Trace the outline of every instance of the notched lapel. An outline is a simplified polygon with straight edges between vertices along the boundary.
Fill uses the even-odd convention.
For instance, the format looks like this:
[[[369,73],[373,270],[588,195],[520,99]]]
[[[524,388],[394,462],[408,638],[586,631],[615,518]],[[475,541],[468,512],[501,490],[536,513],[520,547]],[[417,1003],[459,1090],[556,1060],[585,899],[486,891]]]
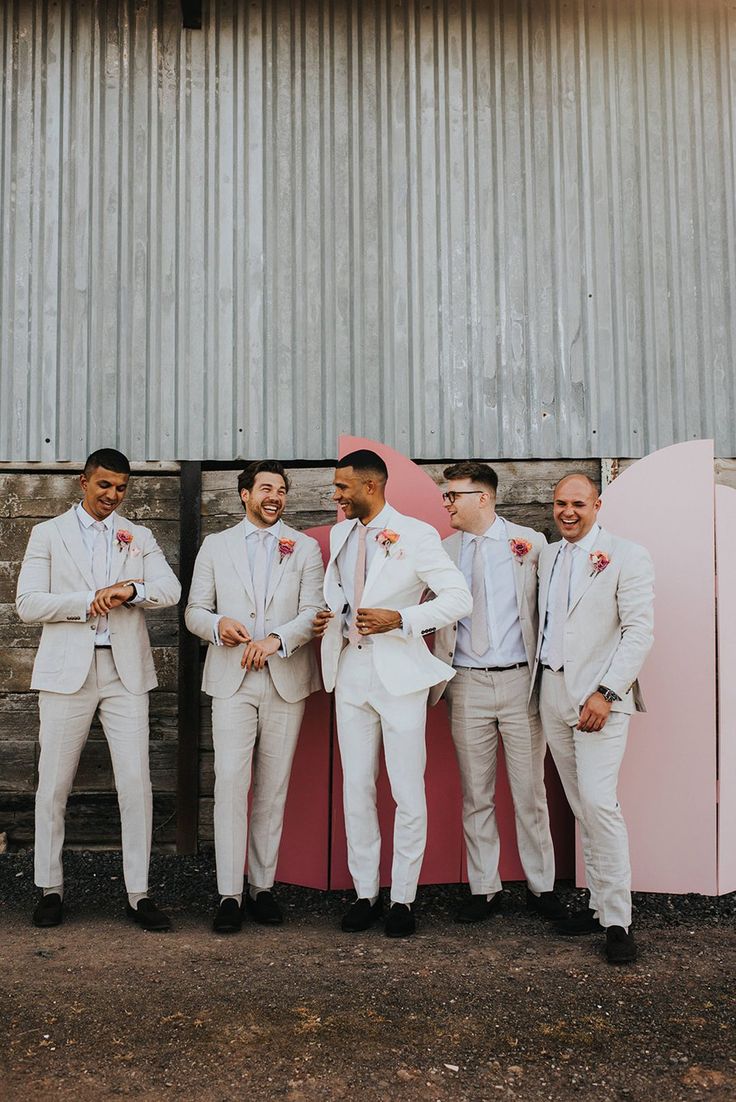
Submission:
[[[124,517],[115,516],[111,545],[111,560],[108,574],[110,586],[116,584],[122,575],[126,564],[136,563],[142,555],[131,559],[129,546],[120,544],[116,537],[119,530],[130,530],[129,523]],[[132,565],[130,567],[131,573],[136,573]],[[134,535],[133,540],[133,546],[137,546]]]
[[[551,546],[554,548],[554,554],[549,557],[549,563],[539,575],[539,601],[540,627],[543,623],[543,618],[546,613],[547,609],[550,581],[554,567],[562,546],[562,540],[558,543]]]
[[[585,572],[570,602],[568,610],[568,616],[569,616],[598,578],[604,571],[594,573],[592,569],[589,556],[591,552],[586,552],[586,565]],[[606,532],[601,530],[600,537],[597,545],[593,550],[603,550],[607,555],[610,550],[610,542]]]
[[[80,528],[80,524],[76,514],[76,507],[73,506],[56,520],[56,524],[64,544],[74,563],[84,580],[89,590],[96,591],[97,587],[94,581],[90,557],[83,543]]]
[[[284,575],[289,568],[291,560],[296,552],[296,540],[298,533],[289,527],[282,524],[282,534],[281,539],[293,539],[295,543],[294,547],[290,555],[282,556],[279,550],[277,540],[277,547],[274,553],[269,578],[265,607],[268,607]]]

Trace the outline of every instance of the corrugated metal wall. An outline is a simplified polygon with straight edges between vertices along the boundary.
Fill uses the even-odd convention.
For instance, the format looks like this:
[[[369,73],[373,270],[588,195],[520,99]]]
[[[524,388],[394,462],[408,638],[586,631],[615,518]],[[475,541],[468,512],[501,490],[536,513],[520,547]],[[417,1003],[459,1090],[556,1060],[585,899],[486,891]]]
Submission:
[[[0,203],[2,208],[0,460],[78,460],[93,446],[115,442],[134,458],[224,458],[265,453],[304,459],[330,458],[340,430],[379,438],[417,458],[638,455],[677,440],[714,435],[719,455],[735,455],[736,242],[734,111],[736,92],[736,9],[731,0],[449,0],[263,3],[209,0],[203,32],[182,32],[178,0],[5,0],[0,17]]]

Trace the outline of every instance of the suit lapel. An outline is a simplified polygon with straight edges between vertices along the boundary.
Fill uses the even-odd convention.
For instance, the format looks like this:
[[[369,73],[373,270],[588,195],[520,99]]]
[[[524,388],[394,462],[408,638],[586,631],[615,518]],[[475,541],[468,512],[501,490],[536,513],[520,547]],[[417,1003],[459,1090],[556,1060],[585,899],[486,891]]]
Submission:
[[[267,608],[271,601],[278,586],[288,567],[292,555],[282,556],[277,546],[273,553],[269,575],[269,580],[265,606]],[[282,522],[280,539],[296,540],[298,533]]]
[[[572,596],[568,609],[568,617],[593,584],[599,575],[590,568],[589,557],[590,552],[584,552],[586,560],[584,572]],[[601,529],[596,545],[592,550],[603,550],[607,552],[610,548],[610,539],[607,533]]]
[[[369,591],[370,587],[374,585],[384,567],[386,562],[390,556],[386,553],[386,549],[379,546],[373,556],[371,564],[366,577],[363,595],[363,607],[369,607],[366,603],[366,595]],[[391,508],[386,518],[386,523],[380,528],[376,528],[367,533],[367,540],[375,540],[379,532],[387,528],[392,528],[395,518],[399,515]]]
[[[455,565],[459,567],[462,549],[462,532],[456,532],[444,541],[444,546],[447,553]]]
[[[228,549],[235,569],[245,589],[255,606],[255,597],[246,544],[245,521],[241,521],[239,524],[228,530],[226,534]]]
[[[111,559],[108,572],[109,584],[113,585],[121,578],[124,566],[129,562],[129,546],[118,543],[116,536],[119,530],[127,530],[129,522],[125,518],[115,515],[113,519],[113,529],[110,547]]]
[[[505,520],[507,538],[507,548],[513,560],[513,568],[517,605],[518,609],[521,613],[524,596],[528,567],[527,563],[528,555],[519,560],[511,553],[508,541],[515,538],[525,538],[517,526]]]
[[[76,506],[72,506],[69,510],[56,519],[56,524],[63,542],[73,561],[90,590],[96,591],[97,587],[93,577],[90,556],[84,545],[81,534],[79,521],[76,512]]]
[[[540,631],[544,624],[547,610],[550,581],[556,560],[562,546],[562,540],[558,543],[551,546],[553,553],[544,556],[543,568],[540,573],[539,611]]]

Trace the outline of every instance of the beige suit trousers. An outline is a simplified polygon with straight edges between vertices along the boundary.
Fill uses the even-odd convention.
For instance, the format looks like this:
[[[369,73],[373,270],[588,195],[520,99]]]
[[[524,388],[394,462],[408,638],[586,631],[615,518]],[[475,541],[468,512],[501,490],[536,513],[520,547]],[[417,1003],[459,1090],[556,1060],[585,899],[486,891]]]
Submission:
[[[39,777],[35,808],[35,882],[38,887],[51,887],[63,884],[62,853],[66,804],[94,715],[98,713],[109,747],[120,809],[124,880],[128,893],[146,893],[148,889],[148,870],[151,844],[152,804],[148,751],[148,693],[131,694],[120,681],[110,648],[96,648],[86,680],[74,694],[39,691],[40,731]]]
[[[628,929],[631,921],[631,876],[627,830],[617,797],[618,776],[626,745],[630,715],[620,712],[611,712],[601,732],[584,733],[576,729],[579,713],[567,690],[563,673],[544,670],[542,677],[540,709],[544,731],[569,803],[579,825],[591,906],[603,927],[618,926]]]
[[[228,698],[212,698],[213,740],[215,755],[214,827],[218,890],[221,896],[242,894],[247,842],[248,882],[256,890],[270,890],[274,882],[290,775],[306,701],[286,702],[278,693],[267,669],[248,671],[236,693]],[[253,794],[248,832],[248,795],[253,774]]]
[[[499,871],[500,845],[495,806],[498,737],[502,739],[507,773],[514,807],[518,850],[529,888],[537,894],[553,889],[555,876],[554,850],[550,831],[544,776],[546,746],[538,715],[529,715],[528,706],[530,671],[524,668],[499,672],[460,668],[446,690],[452,735],[456,750],[463,794],[463,827],[466,846],[470,889],[473,894],[492,894],[502,889]]]

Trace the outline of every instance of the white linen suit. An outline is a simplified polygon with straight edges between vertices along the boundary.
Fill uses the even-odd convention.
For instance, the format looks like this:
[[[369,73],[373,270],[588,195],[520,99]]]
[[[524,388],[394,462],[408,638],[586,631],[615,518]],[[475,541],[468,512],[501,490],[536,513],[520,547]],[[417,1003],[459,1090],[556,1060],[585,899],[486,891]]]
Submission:
[[[629,927],[631,919],[630,869],[627,832],[615,790],[625,747],[631,713],[645,710],[637,678],[653,642],[653,594],[654,572],[651,557],[643,547],[599,529],[593,552],[577,549],[589,559],[570,597],[564,631],[564,663],[561,672],[542,671],[540,711],[544,731],[571,807],[579,823],[591,905],[602,925]],[[583,732],[576,730],[582,705],[602,684],[622,698],[613,704],[607,721],[601,732]],[[539,668],[551,578],[562,541],[545,548],[540,558],[540,621],[534,678]],[[609,561],[603,570],[597,572],[589,555],[601,551]]]
[[[553,890],[555,874],[554,857],[544,781],[545,742],[539,719],[536,693],[530,698],[530,684],[538,633],[537,590],[537,562],[547,540],[539,531],[505,521],[507,540],[526,540],[531,546],[529,552],[518,558],[510,554],[521,635],[528,666],[497,671],[467,668],[456,670],[456,678],[446,687],[438,684],[430,692],[430,704],[435,704],[443,693],[447,701],[463,790],[463,822],[471,894],[491,896],[502,889],[499,873],[500,845],[495,809],[495,794],[498,738],[501,734],[514,809],[519,853],[529,887],[536,894]],[[452,667],[456,655],[457,624],[439,630],[435,638],[434,654]],[[442,542],[452,561],[459,564],[463,543],[463,532],[455,533]]]
[[[244,647],[214,646],[216,624],[222,615],[238,620],[252,633],[256,618],[256,599],[246,546],[244,521],[226,531],[206,537],[197,557],[185,617],[188,629],[211,645],[207,650],[202,689],[212,697],[213,738],[215,753],[215,803],[214,818],[218,889],[223,896],[242,893],[246,852],[248,792],[253,771],[253,794],[247,850],[249,883],[256,890],[270,890],[274,881],[290,773],[307,696],[321,687],[312,641],[314,615],[322,607],[323,564],[317,541],[281,523],[280,538],[295,541],[290,555],[273,554],[265,603],[265,631],[279,634],[283,652],[269,656],[265,669],[245,671],[240,664]]]
[[[75,506],[60,516],[33,527],[18,579],[16,609],[25,623],[43,623],[43,630],[33,670],[31,688],[39,690],[40,730],[39,782],[36,796],[35,881],[39,887],[61,886],[65,807],[90,725],[97,709],[110,749],[120,808],[124,874],[127,892],[146,893],[150,852],[152,807],[148,755],[148,692],[157,682],[143,609],[174,605],[180,597],[180,585],[149,529],[112,513],[114,529],[107,584],[132,578],[142,579],[146,598],[134,606],[115,607],[108,615],[110,648],[95,647],[98,616],[88,619],[88,592],[96,590],[89,553],[84,548]],[[114,534],[126,529],[133,538],[130,544],[119,543]]]
[[[322,641],[322,669],[326,689],[335,688],[339,742],[344,776],[344,804],[349,866],[359,898],[375,898],[379,890],[380,835],[376,807],[376,781],[382,741],[395,809],[391,901],[409,904],[414,901],[426,840],[426,802],[424,789],[426,704],[429,687],[447,679],[447,666],[429,652],[422,636],[470,613],[473,601],[464,578],[443,549],[435,528],[386,506],[381,513],[381,526],[394,531],[400,539],[388,548],[378,547],[366,576],[361,606],[400,611],[404,628],[364,637],[356,645],[346,643],[342,613],[346,606],[345,580],[340,576],[340,554],[359,521],[347,520],[336,524],[330,535],[330,558],[325,577],[324,591],[326,603],[334,614]],[[427,588],[435,595],[433,600],[420,603]]]

